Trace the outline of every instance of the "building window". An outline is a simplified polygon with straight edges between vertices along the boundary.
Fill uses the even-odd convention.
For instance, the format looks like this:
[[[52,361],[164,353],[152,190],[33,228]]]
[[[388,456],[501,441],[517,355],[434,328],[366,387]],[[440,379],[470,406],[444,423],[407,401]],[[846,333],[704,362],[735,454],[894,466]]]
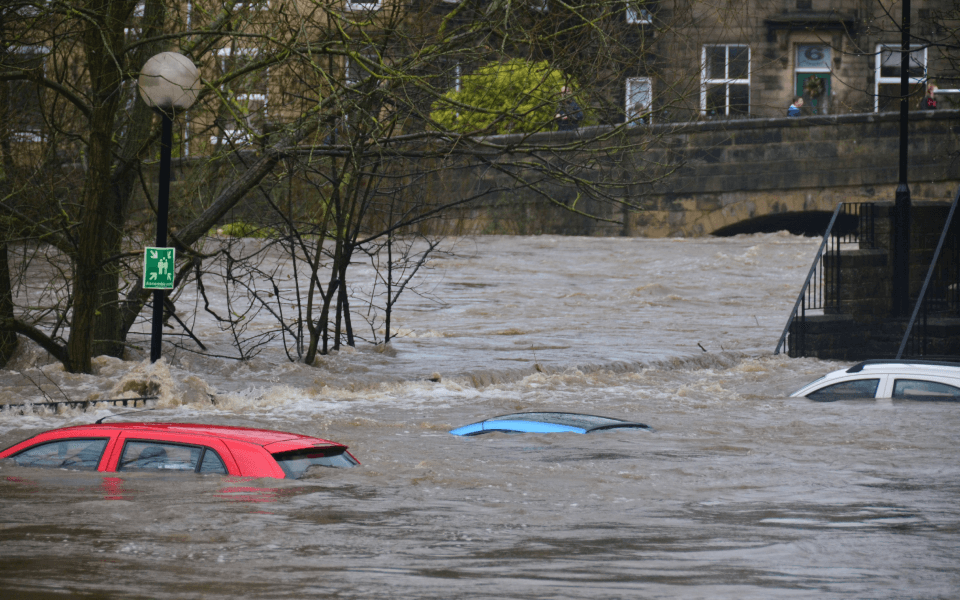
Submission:
[[[370,66],[378,64],[378,58],[376,54],[368,50],[360,53],[360,60],[352,56],[347,57],[345,63],[345,81],[348,86],[354,86],[366,80],[371,77]]]
[[[222,84],[221,89],[225,101],[217,121],[220,132],[210,138],[211,143],[218,144],[226,143],[237,144],[245,144],[250,142],[252,136],[263,132],[266,117],[269,91],[269,74],[267,69],[258,69]],[[257,58],[258,52],[256,48],[224,48],[217,51],[220,76],[228,75],[244,68]]]
[[[9,80],[8,85],[11,130],[14,140],[36,142],[42,141],[42,131],[44,124],[41,99],[41,89],[38,84],[28,79]],[[50,51],[47,47],[39,45],[19,46],[9,48],[6,59],[7,65],[11,70],[21,71],[29,76],[43,77],[46,58]]]
[[[749,114],[750,100],[750,50],[749,46],[733,45],[703,46],[702,60],[701,107],[702,114],[709,116],[741,116]]]
[[[643,0],[628,0],[625,14],[627,23],[632,24],[646,24],[651,22],[652,18],[651,12],[645,8]]]
[[[344,9],[352,12],[357,11],[375,11],[381,8],[381,0],[345,0]]]
[[[140,39],[142,35],[142,22],[145,12],[145,2],[140,2],[135,5],[131,15],[131,19],[133,27],[128,27],[124,28],[126,43],[130,44]]]
[[[887,45],[879,44],[877,48],[875,63],[876,76],[875,81],[874,107],[876,112],[899,111],[901,66],[901,50],[899,45]],[[922,87],[926,77],[927,52],[925,47],[911,44],[908,65],[908,77],[911,95],[922,94]]]
[[[650,123],[651,119],[649,113],[652,103],[652,81],[648,78],[627,78],[625,88],[625,114],[628,125],[632,126],[643,123]]]

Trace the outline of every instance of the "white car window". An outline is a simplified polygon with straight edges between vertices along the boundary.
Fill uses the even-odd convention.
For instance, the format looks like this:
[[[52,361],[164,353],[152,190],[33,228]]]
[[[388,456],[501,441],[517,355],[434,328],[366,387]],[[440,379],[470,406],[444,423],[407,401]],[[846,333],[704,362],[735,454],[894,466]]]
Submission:
[[[896,398],[916,400],[935,400],[960,401],[960,388],[942,383],[930,381],[915,380],[907,379],[896,379],[892,397]]]
[[[871,399],[875,397],[880,380],[879,378],[869,378],[842,382],[824,387],[807,394],[806,398],[823,402],[829,402],[841,400],[864,399]]]

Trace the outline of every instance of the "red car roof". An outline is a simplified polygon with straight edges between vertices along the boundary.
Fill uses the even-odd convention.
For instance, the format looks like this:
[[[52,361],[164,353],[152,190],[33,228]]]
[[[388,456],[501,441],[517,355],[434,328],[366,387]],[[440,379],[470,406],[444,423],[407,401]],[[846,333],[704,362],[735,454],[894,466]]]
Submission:
[[[112,430],[154,432],[166,432],[196,435],[201,435],[224,439],[229,439],[251,443],[261,446],[265,446],[282,442],[298,442],[304,445],[316,445],[320,443],[336,446],[344,445],[320,438],[292,433],[270,430],[229,426],[182,423],[136,423],[124,422],[81,425],[59,429],[54,431],[75,433],[81,435],[88,430],[92,433],[96,431]]]

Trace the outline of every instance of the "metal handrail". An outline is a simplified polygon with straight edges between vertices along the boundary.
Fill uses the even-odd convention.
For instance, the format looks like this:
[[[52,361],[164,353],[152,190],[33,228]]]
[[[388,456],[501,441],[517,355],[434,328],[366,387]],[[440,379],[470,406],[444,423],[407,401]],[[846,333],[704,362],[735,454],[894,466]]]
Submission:
[[[900,359],[902,356],[907,344],[915,322],[925,298],[928,287],[935,271],[935,268],[939,258],[950,228],[957,204],[960,199],[960,187],[958,189],[950,209],[935,252],[931,261],[926,278],[922,287],[906,330],[901,342],[896,358]]]
[[[137,402],[141,402],[144,407],[148,406],[148,401],[154,401],[158,400],[159,396],[153,395],[151,396],[141,396],[129,398],[90,400],[71,400],[40,402],[5,403],[0,405],[0,409],[5,410],[10,410],[19,409],[22,413],[26,408],[37,407],[48,407],[58,411],[61,407],[68,408],[77,408],[84,409],[101,404],[108,404],[118,407],[137,407]],[[156,406],[156,402],[152,403]]]
[[[804,298],[809,285],[814,275],[830,236],[834,225],[844,203],[839,201],[832,216],[812,265],[791,313],[775,350],[774,355],[778,355],[785,341],[791,325]]]

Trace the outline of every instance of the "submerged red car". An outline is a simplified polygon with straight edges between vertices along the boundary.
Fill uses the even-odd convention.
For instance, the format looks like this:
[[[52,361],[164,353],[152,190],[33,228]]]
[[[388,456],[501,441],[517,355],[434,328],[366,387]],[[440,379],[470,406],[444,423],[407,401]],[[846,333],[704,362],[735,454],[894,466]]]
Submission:
[[[298,479],[313,465],[340,468],[349,468],[360,464],[347,450],[347,446],[329,440],[280,431],[213,425],[174,423],[102,423],[63,428],[46,432],[14,445],[0,452],[0,459],[11,459],[21,466],[112,472],[153,471],[161,470],[242,476]]]

